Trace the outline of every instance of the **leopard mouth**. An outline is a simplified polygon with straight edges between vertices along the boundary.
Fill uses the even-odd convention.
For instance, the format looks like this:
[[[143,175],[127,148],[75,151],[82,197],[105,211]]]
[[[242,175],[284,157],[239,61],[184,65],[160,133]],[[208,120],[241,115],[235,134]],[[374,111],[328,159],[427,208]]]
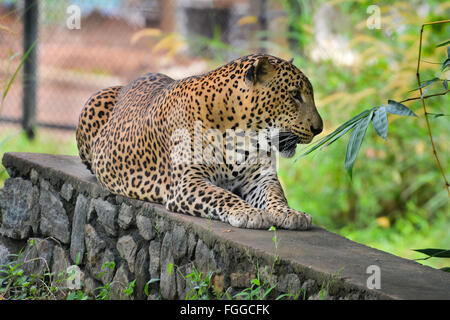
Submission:
[[[285,132],[281,132],[276,136],[277,140],[273,142],[276,148],[280,153],[282,157],[286,158],[290,158],[294,156],[296,152],[296,148],[298,143],[303,143],[303,138],[296,135],[289,131],[283,131]]]

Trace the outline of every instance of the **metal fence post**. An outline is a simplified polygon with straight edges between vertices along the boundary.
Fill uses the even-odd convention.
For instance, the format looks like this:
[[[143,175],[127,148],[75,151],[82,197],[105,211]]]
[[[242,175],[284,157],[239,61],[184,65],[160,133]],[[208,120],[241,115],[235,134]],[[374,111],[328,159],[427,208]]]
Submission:
[[[36,103],[37,81],[37,43],[29,54],[23,65],[23,95],[22,106],[23,110],[22,127],[30,140],[34,137],[34,127],[36,123]],[[38,21],[39,17],[39,9],[38,0],[25,0],[23,23],[23,51],[24,53],[34,44],[38,37],[38,33],[39,25]]]
[[[267,32],[268,28],[268,7],[267,0],[260,0],[260,8],[259,19],[259,23],[261,30]],[[268,39],[267,35],[265,35],[261,37],[261,42],[260,53],[266,53],[267,51],[267,47],[266,49],[267,44],[266,42]]]

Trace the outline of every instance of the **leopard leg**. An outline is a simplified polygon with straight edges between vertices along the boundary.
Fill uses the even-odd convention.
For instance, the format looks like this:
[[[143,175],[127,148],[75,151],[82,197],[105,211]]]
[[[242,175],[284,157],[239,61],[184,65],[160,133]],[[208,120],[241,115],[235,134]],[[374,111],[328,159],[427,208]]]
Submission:
[[[254,207],[265,210],[266,214],[273,225],[285,229],[306,230],[311,228],[312,219],[310,215],[301,211],[297,211],[289,207],[282,188],[277,176],[276,171],[272,170],[264,170],[264,168],[260,168],[260,170],[256,170],[241,187],[242,197],[243,199]]]
[[[175,212],[197,216],[206,217],[219,220],[226,222],[235,227],[256,229],[267,228],[270,226],[270,221],[266,220],[266,214],[264,210],[254,207],[237,195],[225,189],[213,184],[209,178],[208,169],[201,165],[190,166],[172,187],[174,188],[166,204],[167,209]]]

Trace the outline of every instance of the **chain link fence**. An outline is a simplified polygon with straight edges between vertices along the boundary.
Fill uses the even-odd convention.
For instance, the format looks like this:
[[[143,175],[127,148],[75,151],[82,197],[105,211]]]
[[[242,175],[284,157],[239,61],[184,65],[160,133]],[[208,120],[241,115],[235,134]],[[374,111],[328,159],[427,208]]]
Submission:
[[[0,0],[0,76],[1,92],[7,92],[0,109],[0,126],[5,123],[20,123],[30,131],[36,126],[75,130],[79,114],[86,100],[97,90],[110,86],[125,84],[145,72],[161,72],[177,78],[207,71],[211,67],[201,57],[225,61],[249,52],[249,48],[260,49],[252,37],[255,31],[263,29],[268,20],[265,14],[266,0],[230,0],[214,1],[190,0]],[[37,40],[36,49],[36,65],[21,67],[12,84],[8,83],[20,65],[23,54],[32,42],[29,28],[30,24],[36,28]],[[35,98],[30,97],[33,86],[29,90],[26,79],[35,84]],[[28,21],[31,10],[37,10],[36,22]],[[173,49],[184,49],[183,54],[173,54]],[[247,22],[239,23],[244,17],[250,17]],[[256,16],[255,22],[250,18]]]
[[[101,88],[125,83],[145,70],[154,70],[154,58],[147,45],[139,44],[130,45],[130,40],[134,33],[147,25],[158,23],[158,1],[142,1],[135,3],[131,1],[60,1],[39,1],[37,57],[37,69],[35,75],[37,79],[36,104],[35,118],[38,124],[45,126],[66,129],[74,129],[82,106],[91,94]],[[22,55],[23,21],[29,8],[25,6],[29,1],[1,1],[0,25],[2,29],[0,41],[0,74],[5,84],[17,68]],[[22,69],[11,86],[3,103],[2,120],[10,122],[22,122],[23,71]]]

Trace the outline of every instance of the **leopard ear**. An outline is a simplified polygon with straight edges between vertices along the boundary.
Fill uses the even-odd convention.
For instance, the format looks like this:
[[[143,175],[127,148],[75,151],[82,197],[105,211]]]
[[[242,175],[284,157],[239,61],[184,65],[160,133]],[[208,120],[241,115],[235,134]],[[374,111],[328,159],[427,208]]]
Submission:
[[[291,58],[287,61],[292,64],[294,60],[294,58]]]
[[[275,74],[275,68],[269,61],[267,57],[262,57],[255,61],[250,67],[245,74],[245,80],[249,85],[253,85],[257,83],[263,84],[270,80]]]

